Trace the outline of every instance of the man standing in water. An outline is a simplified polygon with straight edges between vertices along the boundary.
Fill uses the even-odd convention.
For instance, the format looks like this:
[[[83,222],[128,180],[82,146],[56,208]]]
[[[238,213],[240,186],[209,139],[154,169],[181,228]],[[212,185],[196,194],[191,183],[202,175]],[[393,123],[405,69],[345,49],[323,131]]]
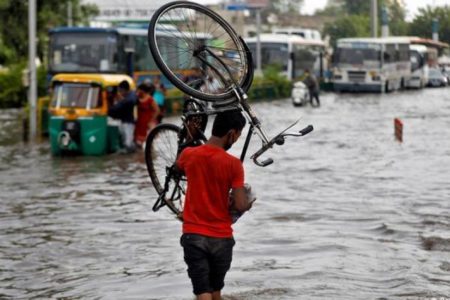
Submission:
[[[124,80],[125,81],[120,82],[118,88],[118,97],[117,101],[113,106],[109,108],[108,115],[113,118],[118,119],[121,121],[119,128],[120,133],[122,138],[122,143],[127,153],[135,152],[134,135],[135,126],[134,113],[134,108],[137,102],[137,97],[135,93],[130,90],[130,86],[129,82]]]
[[[198,300],[221,300],[221,291],[224,286],[224,278],[231,265],[233,247],[235,243],[231,229],[232,219],[229,210],[229,198],[231,189],[231,196],[234,201],[233,208],[243,213],[251,208],[251,203],[247,195],[247,190],[244,186],[244,170],[240,160],[226,152],[239,138],[246,122],[242,114],[238,111],[230,111],[217,114],[213,125],[211,138],[204,145],[185,149],[177,161],[177,168],[186,175],[188,184],[183,215],[183,234],[180,241],[184,251],[184,259],[188,267],[188,274],[191,279],[194,293]]]
[[[308,69],[306,70],[305,71],[305,75],[306,77],[303,82],[304,82],[307,87],[309,92],[310,102],[311,106],[315,106],[320,106],[319,93],[319,85],[317,79],[314,75],[313,73],[312,75]],[[314,105],[313,100],[314,99],[318,102]]]

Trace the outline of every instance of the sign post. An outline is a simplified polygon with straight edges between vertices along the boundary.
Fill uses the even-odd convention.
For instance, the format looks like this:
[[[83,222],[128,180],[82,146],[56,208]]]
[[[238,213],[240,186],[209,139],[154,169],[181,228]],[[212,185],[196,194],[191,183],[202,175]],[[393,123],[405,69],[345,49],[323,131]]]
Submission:
[[[227,10],[254,10],[256,15],[256,74],[261,76],[262,72],[261,51],[260,33],[261,35],[261,10],[267,6],[269,2],[268,0],[247,0],[244,2],[240,2],[228,5],[227,6]]]
[[[371,0],[371,6],[370,10],[371,20],[371,35],[374,39],[375,38],[377,37],[378,25],[378,21],[377,4],[377,0]]]
[[[36,0],[29,0],[28,15],[29,28],[28,32],[29,42],[29,59],[28,63],[29,73],[29,90],[28,94],[29,106],[29,128],[30,140],[33,141],[36,136],[37,124],[36,107],[37,89],[36,66]]]

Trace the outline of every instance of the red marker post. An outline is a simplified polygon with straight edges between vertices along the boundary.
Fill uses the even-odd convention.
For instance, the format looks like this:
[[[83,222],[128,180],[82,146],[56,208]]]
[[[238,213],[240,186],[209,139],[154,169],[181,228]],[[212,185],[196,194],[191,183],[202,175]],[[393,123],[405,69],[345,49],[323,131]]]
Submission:
[[[396,140],[400,142],[403,142],[403,123],[400,119],[396,118],[394,120],[394,131]]]

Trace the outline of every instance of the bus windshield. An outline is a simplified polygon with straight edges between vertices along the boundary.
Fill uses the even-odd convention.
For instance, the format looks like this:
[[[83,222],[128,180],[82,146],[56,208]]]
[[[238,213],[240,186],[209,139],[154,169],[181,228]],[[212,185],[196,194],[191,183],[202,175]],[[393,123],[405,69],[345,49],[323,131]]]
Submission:
[[[380,51],[375,49],[367,48],[360,48],[362,49],[354,48],[338,48],[336,56],[336,61],[337,65],[347,64],[354,65],[362,65],[368,67],[381,67],[381,58]]]
[[[294,76],[297,77],[302,75],[307,70],[315,72],[313,73],[318,73],[320,68],[320,52],[324,50],[319,47],[310,45],[295,45],[294,47],[295,61],[294,66],[295,64],[295,72]]]
[[[51,106],[61,108],[83,108],[87,109],[101,107],[100,94],[100,87],[94,87],[88,84],[69,84],[65,83],[63,84],[57,84],[54,88]]]
[[[287,43],[261,43],[261,56],[262,68],[266,67],[270,65],[276,65],[281,67],[281,71],[287,71],[288,67],[289,54],[288,47]],[[249,47],[253,55],[254,63],[256,66],[256,43],[249,43]]]
[[[118,71],[118,45],[118,37],[113,33],[91,32],[87,33],[77,32],[63,32],[59,33],[53,33],[51,36],[49,62],[49,68],[51,73],[67,72],[108,73],[113,73]]]

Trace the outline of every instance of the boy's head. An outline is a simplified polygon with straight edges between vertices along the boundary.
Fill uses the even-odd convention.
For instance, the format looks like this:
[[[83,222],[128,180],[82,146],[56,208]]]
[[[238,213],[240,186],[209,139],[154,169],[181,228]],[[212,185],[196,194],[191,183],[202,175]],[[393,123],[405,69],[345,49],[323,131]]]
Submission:
[[[240,111],[236,110],[218,113],[216,117],[213,126],[212,131],[212,135],[224,140],[224,147],[226,151],[237,141],[241,134],[242,130],[245,126],[246,120]]]

